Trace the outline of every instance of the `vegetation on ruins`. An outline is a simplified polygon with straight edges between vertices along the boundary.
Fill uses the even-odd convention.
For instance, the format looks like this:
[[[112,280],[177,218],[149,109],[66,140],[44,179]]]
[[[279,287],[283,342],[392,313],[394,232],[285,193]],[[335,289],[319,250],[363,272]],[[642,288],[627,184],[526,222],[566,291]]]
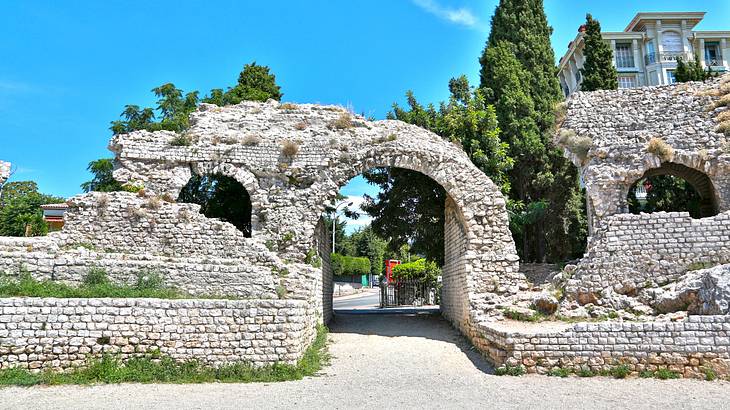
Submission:
[[[509,145],[509,155],[516,163],[509,173],[510,184],[509,205],[513,221],[511,227],[522,261],[557,261],[581,255],[585,246],[587,231],[583,196],[579,187],[577,169],[563,156],[562,151],[552,143],[556,118],[554,107],[562,98],[555,70],[554,56],[549,37],[552,30],[548,25],[541,0],[501,0],[492,19],[491,32],[480,61],[482,65],[480,86],[489,103],[495,106],[500,131],[500,138]]]
[[[0,197],[0,236],[39,236],[47,234],[49,228],[43,218],[43,212],[40,206],[44,204],[64,202],[63,198],[53,196],[40,193],[36,182],[30,181],[17,181],[4,184]]]
[[[585,60],[585,64],[580,70],[582,76],[581,91],[612,90],[618,89],[618,82],[617,71],[613,64],[613,53],[609,45],[602,39],[600,22],[592,18],[591,14],[587,14],[585,26],[585,46],[584,50]]]
[[[676,82],[703,81],[716,76],[709,68],[706,71],[702,66],[701,60],[697,55],[692,60],[685,62],[682,57],[677,57],[677,66],[674,74]]]
[[[308,376],[315,376],[319,370],[329,362],[329,355],[326,348],[328,330],[324,325],[318,325],[315,339],[295,365],[278,363],[273,365],[256,367],[244,362],[227,364],[217,367],[208,366],[194,360],[184,361],[176,361],[168,356],[164,356],[157,350],[123,361],[117,356],[108,354],[92,359],[84,366],[64,372],[49,370],[33,373],[25,369],[15,368],[0,369],[0,385],[30,386],[43,385],[117,383],[209,383],[214,382],[233,383],[268,382],[298,380]]]
[[[93,268],[84,276],[81,285],[75,286],[52,280],[38,280],[34,278],[26,271],[21,271],[17,277],[5,276],[0,276],[0,297],[42,297],[65,298],[146,298],[179,299],[192,297],[191,295],[174,288],[165,286],[160,275],[154,272],[138,272],[134,284],[119,284],[112,282],[104,269]]]
[[[94,191],[99,192],[110,192],[122,190],[122,185],[113,178],[113,172],[114,166],[112,158],[104,158],[92,161],[88,164],[87,169],[93,176],[92,180],[81,184],[81,189],[85,192],[90,192]]]

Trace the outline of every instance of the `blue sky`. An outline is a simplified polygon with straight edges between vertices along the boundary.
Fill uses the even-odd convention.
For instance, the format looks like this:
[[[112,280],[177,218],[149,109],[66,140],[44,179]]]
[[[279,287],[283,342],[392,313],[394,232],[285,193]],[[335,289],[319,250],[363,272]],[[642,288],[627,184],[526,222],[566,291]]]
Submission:
[[[446,98],[448,78],[465,73],[475,85],[478,81],[478,58],[488,34],[490,19],[497,1],[381,0],[335,2],[322,0],[295,1],[40,1],[4,0],[0,14],[0,159],[12,161],[18,168],[13,180],[36,180],[43,192],[69,197],[80,192],[79,184],[89,178],[85,165],[95,158],[111,156],[106,147],[110,135],[108,122],[117,119],[125,104],[155,105],[150,89],[168,81],[185,90],[207,91],[233,85],[243,64],[253,61],[272,67],[287,101],[331,103],[353,106],[356,111],[382,119],[394,101],[403,101],[404,92],[411,88],[422,102],[435,102]],[[730,29],[730,0],[684,1],[625,1],[545,0],[549,23],[554,27],[553,46],[558,56],[563,53],[588,11],[601,21],[605,31],[621,31],[637,11],[708,11],[699,29]],[[361,195],[366,189],[361,178],[348,187],[350,195]]]

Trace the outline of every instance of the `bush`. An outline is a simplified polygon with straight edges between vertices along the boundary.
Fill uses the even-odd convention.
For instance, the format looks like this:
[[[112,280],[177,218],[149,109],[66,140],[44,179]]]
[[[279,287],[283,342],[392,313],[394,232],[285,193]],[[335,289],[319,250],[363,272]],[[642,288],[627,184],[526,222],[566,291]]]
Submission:
[[[191,145],[191,139],[189,136],[182,134],[178,134],[170,141],[170,145],[175,146],[187,146]]]
[[[109,279],[105,270],[98,268],[91,268],[88,272],[83,278],[82,283],[86,286],[92,286],[105,285],[109,283]]]
[[[337,276],[348,275],[366,275],[370,273],[371,267],[370,260],[365,257],[357,257],[345,256],[335,253],[331,254],[331,265],[333,274]]]
[[[674,151],[672,147],[663,140],[657,137],[650,138],[650,140],[646,148],[647,152],[651,153],[655,155],[665,162],[667,161],[671,161],[674,155]]]
[[[628,376],[631,372],[631,371],[628,365],[624,364],[620,365],[618,365],[611,368],[609,372],[609,374],[615,378],[620,379],[622,379]]]
[[[296,142],[288,140],[282,143],[282,154],[287,157],[292,157],[296,155],[299,151],[299,146]]]
[[[551,376],[564,378],[569,376],[571,372],[570,369],[559,367],[555,367],[557,368],[553,368],[548,372],[547,376]]]
[[[559,137],[558,142],[583,161],[587,160],[589,150],[593,147],[593,142],[590,137],[580,136],[576,135],[574,131],[570,130],[561,130]]]
[[[247,134],[243,139],[242,143],[245,145],[249,146],[253,146],[257,145],[261,143],[261,139],[262,138],[257,135],[253,134]]]
[[[726,121],[722,122],[716,127],[715,131],[719,133],[723,133],[725,136],[729,136],[730,138],[730,119]]]
[[[353,127],[352,116],[347,112],[343,112],[336,120],[332,121],[329,125],[331,129],[336,129],[341,130],[351,128]]]
[[[676,379],[680,378],[680,374],[677,372],[664,368],[662,368],[654,372],[654,377],[663,380],[672,379]]]
[[[525,368],[522,366],[512,366],[507,365],[498,368],[494,371],[497,376],[502,376],[506,375],[511,376],[520,376],[525,374]]]
[[[413,262],[396,265],[393,269],[393,277],[397,279],[410,280],[419,280],[423,282],[435,284],[437,280],[437,277],[441,275],[441,270],[435,262],[431,261],[426,261],[426,259],[420,259]]]

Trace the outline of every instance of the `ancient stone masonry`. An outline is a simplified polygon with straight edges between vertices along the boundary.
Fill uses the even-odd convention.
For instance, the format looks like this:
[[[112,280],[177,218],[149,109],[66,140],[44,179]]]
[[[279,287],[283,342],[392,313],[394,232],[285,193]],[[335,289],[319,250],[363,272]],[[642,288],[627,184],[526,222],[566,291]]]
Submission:
[[[4,183],[10,176],[11,169],[11,165],[9,162],[5,162],[0,160],[0,185]]]
[[[472,164],[460,147],[420,128],[397,121],[370,122],[339,107],[247,102],[234,106],[222,107],[204,104],[191,117],[192,128],[183,133],[141,131],[113,137],[109,147],[116,155],[115,179],[140,192],[91,193],[71,198],[63,230],[41,238],[0,238],[0,270],[12,275],[27,271],[36,278],[78,283],[91,267],[104,268],[116,282],[132,282],[138,272],[157,271],[167,283],[193,294],[218,295],[252,299],[251,305],[292,301],[306,304],[305,331],[293,341],[300,349],[281,353],[280,359],[289,361],[312,340],[317,322],[326,322],[331,317],[332,278],[329,261],[329,237],[321,218],[327,204],[332,202],[340,188],[356,175],[375,167],[399,167],[421,172],[442,185],[448,194],[448,210],[446,248],[449,257],[444,268],[445,316],[468,335],[473,324],[497,312],[494,308],[527,287],[525,276],[518,272],[518,260],[508,225],[505,201],[498,188]],[[200,215],[198,205],[174,202],[192,175],[220,174],[234,178],[246,188],[252,203],[252,236],[247,238],[231,224]],[[0,345],[18,350],[18,338],[0,339]],[[261,323],[276,326],[276,317],[266,315]],[[269,328],[262,325],[259,331],[270,337]]]
[[[178,360],[194,359],[202,363],[214,366],[232,362],[246,361],[256,365],[265,365],[280,362],[295,364],[312,337],[307,317],[314,314],[306,302],[298,300],[196,300],[116,299],[65,299],[9,298],[0,300],[0,368],[18,367],[33,369],[47,368],[62,369],[86,364],[89,355],[119,354],[121,359],[157,352]]]
[[[567,102],[566,118],[557,138],[569,157],[579,167],[586,189],[592,233],[585,256],[576,267],[563,275],[566,297],[563,303],[563,311],[579,312],[585,306],[600,313],[602,306],[644,316],[655,312],[656,302],[667,286],[679,280],[690,270],[730,262],[730,146],[719,123],[727,117],[730,89],[730,76],[706,82],[577,94]],[[628,214],[627,196],[631,186],[643,177],[664,174],[678,176],[688,181],[702,197],[701,219],[692,219],[687,212],[658,213],[634,215]]]

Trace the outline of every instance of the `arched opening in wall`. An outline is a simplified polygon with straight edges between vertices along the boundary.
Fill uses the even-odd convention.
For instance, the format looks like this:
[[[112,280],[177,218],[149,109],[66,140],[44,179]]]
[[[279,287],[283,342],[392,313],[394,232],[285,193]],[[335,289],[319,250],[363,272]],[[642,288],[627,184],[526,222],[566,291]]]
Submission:
[[[704,173],[677,163],[663,163],[661,167],[648,170],[642,177],[633,184],[629,190],[627,200],[630,212],[636,214],[643,212],[647,213],[663,211],[668,212],[677,212],[686,211],[694,218],[701,218],[716,215],[718,211],[715,189],[709,177]]]
[[[392,168],[372,168],[352,179],[343,187],[322,216],[328,237],[330,256],[329,265],[323,274],[324,300],[325,312],[331,305],[335,311],[331,326],[333,333],[358,333],[365,330],[371,334],[387,334],[391,336],[441,336],[457,332],[449,323],[459,326],[468,316],[468,296],[464,258],[467,246],[466,229],[461,212],[442,186],[425,174],[410,169]],[[435,327],[443,327],[443,331],[434,331]]]
[[[251,237],[252,231],[252,206],[249,194],[243,185],[233,178],[228,176],[215,174],[213,175],[193,175],[188,182],[182,189],[178,197],[177,202],[192,203],[201,205],[200,212],[208,218],[218,218],[234,225],[247,237]]]

